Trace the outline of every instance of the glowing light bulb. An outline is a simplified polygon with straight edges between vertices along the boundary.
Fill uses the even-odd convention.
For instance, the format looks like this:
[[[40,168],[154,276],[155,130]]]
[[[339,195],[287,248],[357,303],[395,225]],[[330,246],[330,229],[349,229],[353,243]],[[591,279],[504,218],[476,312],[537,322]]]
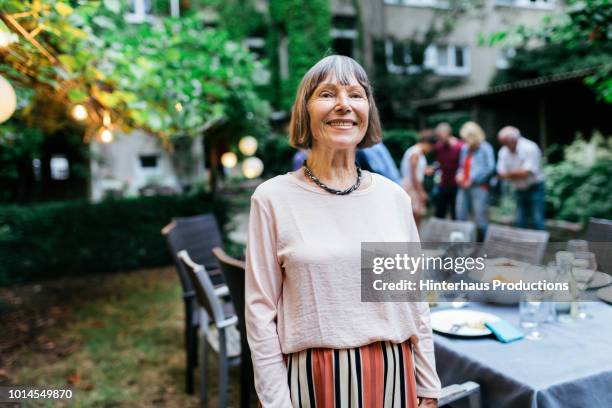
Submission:
[[[101,132],[100,134],[100,138],[101,142],[106,143],[111,143],[113,140],[113,133],[108,129],[104,128]]]
[[[86,108],[82,104],[78,104],[73,107],[72,111],[72,115],[76,120],[81,121],[85,120],[88,116],[88,113]]]
[[[221,162],[224,167],[230,169],[235,167],[237,163],[237,157],[235,153],[231,152],[225,152],[221,157]]]

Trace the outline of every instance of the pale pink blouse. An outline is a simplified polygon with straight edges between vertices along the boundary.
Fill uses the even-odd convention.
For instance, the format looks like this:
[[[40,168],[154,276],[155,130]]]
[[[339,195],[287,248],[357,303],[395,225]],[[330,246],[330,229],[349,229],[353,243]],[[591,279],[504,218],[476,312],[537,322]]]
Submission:
[[[256,389],[263,407],[291,407],[286,368],[282,355],[310,348],[352,348],[383,340],[401,343],[412,337],[417,341],[414,351],[418,396],[438,398],[440,394],[440,381],[436,372],[429,309],[427,303],[392,302],[361,303],[360,276],[361,242],[418,242],[419,238],[412,213],[410,199],[398,185],[379,175],[373,173],[371,186],[344,196],[334,196],[290,174],[275,177],[261,184],[252,195],[246,261],[246,323],[254,368]]]

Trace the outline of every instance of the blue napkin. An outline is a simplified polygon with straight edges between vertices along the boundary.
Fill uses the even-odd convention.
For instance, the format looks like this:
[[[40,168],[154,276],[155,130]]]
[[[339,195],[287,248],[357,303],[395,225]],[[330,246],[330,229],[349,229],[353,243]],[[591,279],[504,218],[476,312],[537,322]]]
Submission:
[[[503,343],[509,343],[513,341],[521,339],[524,337],[524,333],[519,329],[512,325],[506,321],[501,319],[494,322],[488,322],[484,325],[489,328],[498,340]]]

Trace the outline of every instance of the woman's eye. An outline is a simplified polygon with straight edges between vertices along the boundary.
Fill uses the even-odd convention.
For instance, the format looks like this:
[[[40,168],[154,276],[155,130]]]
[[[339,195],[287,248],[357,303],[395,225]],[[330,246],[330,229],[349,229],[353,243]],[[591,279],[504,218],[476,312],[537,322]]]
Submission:
[[[362,94],[358,93],[352,93],[351,96],[351,98],[357,98],[359,99],[365,97]]]
[[[320,96],[323,97],[327,98],[328,97],[333,97],[333,94],[330,92],[325,91],[321,93]]]

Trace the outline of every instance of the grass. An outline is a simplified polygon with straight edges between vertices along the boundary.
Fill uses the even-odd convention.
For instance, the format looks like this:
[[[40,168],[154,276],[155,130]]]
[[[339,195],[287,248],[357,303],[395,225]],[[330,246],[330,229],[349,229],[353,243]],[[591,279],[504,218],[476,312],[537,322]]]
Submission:
[[[151,406],[188,407],[199,406],[199,396],[189,396],[184,391],[183,309],[180,285],[173,266],[116,275],[87,277],[0,290],[0,323],[3,333],[0,337],[0,385],[12,385],[63,388],[70,387],[74,390],[74,398],[51,403],[36,402],[23,406],[126,407],[147,407]],[[215,360],[212,357],[209,378],[209,406],[217,406]],[[237,406],[238,394],[238,369],[231,370],[230,406]]]

